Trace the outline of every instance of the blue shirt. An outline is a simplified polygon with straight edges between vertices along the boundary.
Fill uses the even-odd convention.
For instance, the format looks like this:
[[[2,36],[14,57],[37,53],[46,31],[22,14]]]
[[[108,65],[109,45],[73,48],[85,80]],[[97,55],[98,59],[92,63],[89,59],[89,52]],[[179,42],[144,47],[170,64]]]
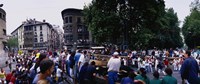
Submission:
[[[81,53],[76,53],[74,57],[75,63],[76,64],[77,64],[81,55]]]
[[[134,79],[133,81],[130,77],[126,77],[122,79],[120,84],[134,84],[134,81],[133,83]]]
[[[180,74],[181,72],[181,77],[188,80],[189,83],[193,84],[194,82],[194,84],[197,83],[198,80],[198,76],[199,68],[196,60],[190,57],[189,57],[187,58],[186,58],[181,67]]]

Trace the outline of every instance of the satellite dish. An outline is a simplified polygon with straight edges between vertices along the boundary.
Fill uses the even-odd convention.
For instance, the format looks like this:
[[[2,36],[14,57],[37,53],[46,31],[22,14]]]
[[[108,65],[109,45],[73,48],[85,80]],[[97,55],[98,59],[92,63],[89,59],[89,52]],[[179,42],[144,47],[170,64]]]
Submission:
[[[4,6],[2,5],[4,4],[0,4],[0,7]]]

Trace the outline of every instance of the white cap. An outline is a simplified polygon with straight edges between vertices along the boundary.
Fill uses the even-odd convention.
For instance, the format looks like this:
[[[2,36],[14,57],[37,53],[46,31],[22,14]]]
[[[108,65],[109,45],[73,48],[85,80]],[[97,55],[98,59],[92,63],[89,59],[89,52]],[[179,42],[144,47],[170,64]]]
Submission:
[[[120,54],[118,52],[114,52],[113,55],[115,56]]]

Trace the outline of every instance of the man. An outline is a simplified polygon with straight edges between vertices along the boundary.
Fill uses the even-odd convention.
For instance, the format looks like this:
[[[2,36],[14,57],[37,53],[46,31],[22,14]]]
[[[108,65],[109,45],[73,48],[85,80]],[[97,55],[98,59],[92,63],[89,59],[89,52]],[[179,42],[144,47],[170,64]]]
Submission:
[[[113,55],[109,60],[107,65],[108,69],[108,78],[109,84],[115,84],[116,80],[117,82],[118,77],[117,72],[118,74],[121,64],[121,60],[119,56],[118,57],[119,53],[118,52],[114,52]]]
[[[87,51],[83,51],[81,54],[79,59],[78,62],[79,72],[82,66],[83,66],[86,61],[86,57]]]
[[[51,84],[55,84],[51,81],[53,80],[50,78],[52,71],[53,73],[54,67],[54,62],[51,60],[47,60],[49,59],[45,60],[42,60],[40,63],[40,73],[36,75],[36,76],[33,81],[32,84],[37,84],[37,82],[41,80],[45,80],[49,82]]]
[[[81,54],[82,51],[81,50],[77,50],[77,51],[74,57],[75,64],[74,71],[75,81],[76,79],[75,84],[77,84],[78,77],[79,71],[79,64],[80,64],[79,60],[82,53]]]
[[[96,84],[95,79],[96,73],[95,62],[93,60],[88,67],[87,70],[86,75],[87,73],[86,77],[87,81],[86,84]]]
[[[186,79],[186,82],[189,82],[191,84],[200,84],[198,77],[199,69],[197,62],[194,58],[191,57],[191,52],[190,51],[186,51],[186,53],[184,55],[185,60],[184,61],[181,67],[180,73],[181,71],[181,76],[184,82]]]
[[[166,76],[164,76],[162,80],[162,84],[177,84],[177,79],[176,78],[172,76],[173,72],[170,68],[166,68],[165,70]]]

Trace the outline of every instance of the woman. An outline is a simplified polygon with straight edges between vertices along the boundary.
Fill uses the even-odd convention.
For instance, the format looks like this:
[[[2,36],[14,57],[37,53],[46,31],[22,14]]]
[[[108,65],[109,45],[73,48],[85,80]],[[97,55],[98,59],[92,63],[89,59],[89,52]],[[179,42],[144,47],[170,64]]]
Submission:
[[[4,81],[6,77],[6,74],[4,70],[2,69],[4,68],[1,68],[0,75],[0,79],[2,83],[3,84],[4,84]]]

